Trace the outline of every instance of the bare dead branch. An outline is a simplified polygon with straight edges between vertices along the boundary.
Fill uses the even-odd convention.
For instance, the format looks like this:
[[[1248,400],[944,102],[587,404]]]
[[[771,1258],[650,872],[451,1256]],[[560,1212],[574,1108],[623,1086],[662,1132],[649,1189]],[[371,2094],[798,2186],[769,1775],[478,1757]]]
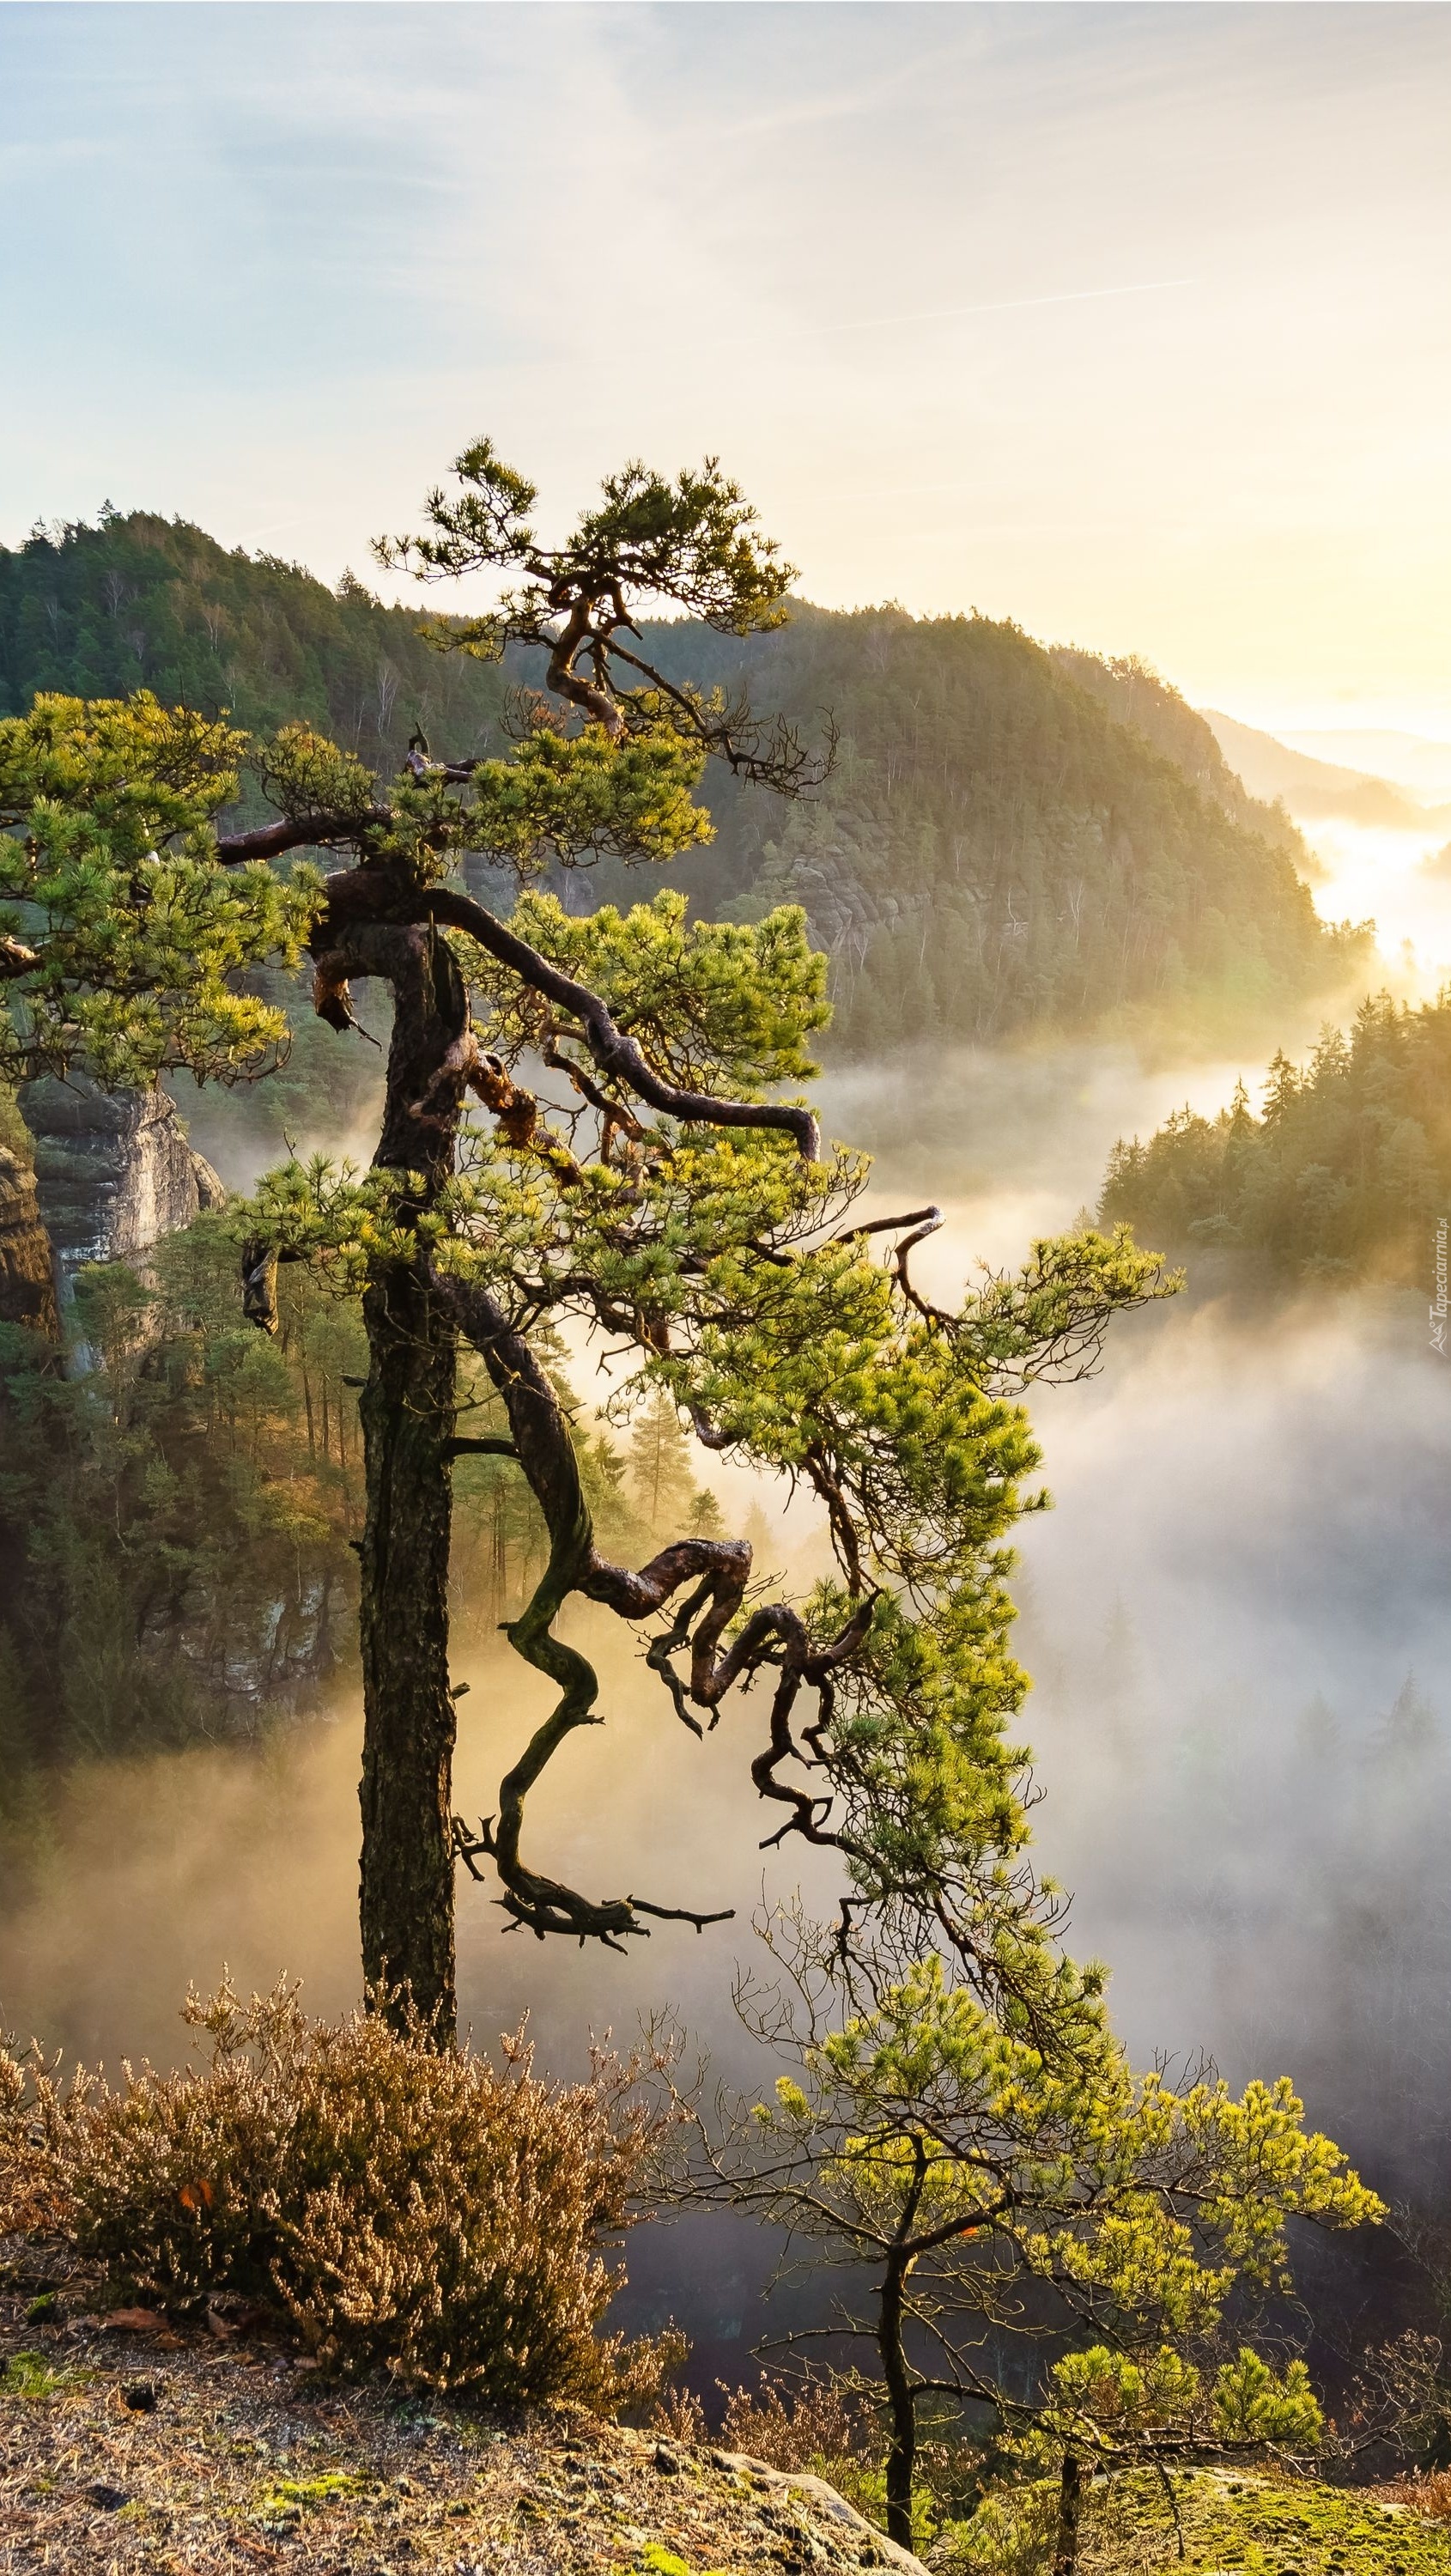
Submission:
[[[635,1911],[661,1920],[682,1921],[692,1923],[699,1934],[709,1925],[734,1919],[735,1909],[704,1913],[697,1913],[687,1909],[661,1907],[633,1895],[628,1901]]]

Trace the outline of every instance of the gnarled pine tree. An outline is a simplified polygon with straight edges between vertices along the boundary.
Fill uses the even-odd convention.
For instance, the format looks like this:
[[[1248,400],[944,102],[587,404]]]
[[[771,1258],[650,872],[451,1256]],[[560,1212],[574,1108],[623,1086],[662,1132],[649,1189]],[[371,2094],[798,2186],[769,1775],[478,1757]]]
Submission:
[[[602,855],[657,862],[710,837],[692,793],[708,758],[789,795],[821,776],[819,760],[787,729],[665,678],[645,660],[635,617],[661,603],[736,636],[780,622],[790,573],[715,463],[670,481],[628,466],[559,548],[542,546],[529,519],[535,492],[482,442],[458,459],[459,496],[431,495],[425,535],[379,546],[429,579],[489,569],[516,578],[489,616],[435,629],[446,650],[541,653],[543,693],[521,698],[509,755],[452,762],[416,739],[405,771],[388,785],[301,725],[261,744],[142,696],[120,705],[47,698],[0,729],[0,883],[9,1070],[61,1070],[81,1060],[104,1082],[146,1081],[175,1068],[229,1081],[262,1073],[286,1045],[282,1017],[238,987],[249,963],[311,954],[315,1010],[351,1043],[353,984],[381,978],[394,1002],[382,1130],[369,1174],[291,1164],[261,1187],[243,1255],[246,1311],[271,1327],[278,1260],[310,1259],[362,1299],[371,1363],[361,1402],[369,1499],[362,1551],[364,1973],[449,2024],[453,2013],[455,1861],[490,1865],[520,1926],[616,1944],[657,1917],[702,1921],[670,1891],[593,1898],[544,1875],[522,1849],[527,1793],[574,1729],[597,1721],[595,1672],[554,1626],[572,1594],[657,1626],[647,1656],[677,1717],[697,1732],[764,1666],[775,1681],[751,1776],[790,1834],[842,1855],[842,1942],[863,1915],[947,1942],[982,1974],[1002,1972],[1011,1856],[1025,1834],[1005,1731],[1024,1686],[1007,1650],[1006,1537],[1037,1456],[1017,1395],[1032,1377],[1091,1366],[1110,1314],[1161,1291],[1159,1267],[1124,1238],[1083,1233],[1037,1246],[1019,1275],[988,1278],[951,1314],[918,1293],[909,1258],[939,1212],[863,1216],[864,1159],[822,1144],[811,1108],[770,1096],[809,1077],[808,1039],[825,1023],[824,966],[789,909],[753,927],[688,921],[678,896],[576,918],[536,884],[546,869]],[[598,1550],[568,1422],[531,1336],[578,1317],[633,1354],[642,1386],[667,1390],[703,1442],[812,1488],[826,1510],[840,1575],[805,1602],[752,1598],[749,1546],[703,1533],[679,1536],[634,1570]],[[550,1535],[547,1570],[508,1635],[560,1691],[476,1834],[452,1817],[447,1591],[452,1460],[480,1444],[518,1460]],[[459,1418],[459,1343],[477,1350],[510,1427],[472,1442]],[[249,755],[278,818],[249,832],[216,830]],[[465,855],[485,858],[522,888],[507,922],[460,882]]]

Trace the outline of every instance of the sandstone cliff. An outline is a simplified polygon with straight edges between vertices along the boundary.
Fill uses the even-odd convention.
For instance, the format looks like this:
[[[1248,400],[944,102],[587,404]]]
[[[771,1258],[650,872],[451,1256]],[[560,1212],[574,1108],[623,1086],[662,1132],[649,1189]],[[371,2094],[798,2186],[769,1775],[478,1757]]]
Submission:
[[[173,1104],[160,1090],[110,1094],[75,1072],[64,1081],[49,1077],[21,1087],[20,1110],[34,1138],[39,1213],[53,1249],[57,1290],[64,1305],[76,1270],[87,1262],[134,1258],[164,1235],[190,1223],[202,1208],[223,1204],[226,1194],[214,1169],[189,1147]]]
[[[10,1149],[0,1145],[0,1323],[27,1326],[55,1339],[59,1329],[49,1240],[41,1218],[35,1175]]]

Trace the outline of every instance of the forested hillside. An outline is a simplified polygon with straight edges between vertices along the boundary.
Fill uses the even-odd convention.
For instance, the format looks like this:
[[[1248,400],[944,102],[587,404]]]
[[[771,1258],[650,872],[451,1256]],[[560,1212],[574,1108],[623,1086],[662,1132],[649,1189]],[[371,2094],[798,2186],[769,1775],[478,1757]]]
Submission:
[[[1245,1025],[1279,997],[1323,988],[1345,974],[1362,944],[1319,923],[1293,855],[1302,845],[1282,814],[1253,804],[1225,768],[1207,728],[1174,693],[1134,666],[1048,653],[1014,626],[974,616],[919,622],[894,609],[835,614],[799,608],[784,631],[744,649],[692,635],[691,660],[809,731],[829,708],[841,732],[837,763],[821,795],[785,815],[757,792],[718,802],[718,851],[681,867],[687,883],[709,866],[746,916],[798,900],[831,956],[839,1035],[863,1052],[922,1033],[997,1038],[1025,1027],[1085,1027],[1108,1016]]]
[[[166,703],[230,710],[243,729],[263,731],[302,716],[376,767],[390,772],[401,762],[409,734],[419,722],[461,757],[494,737],[504,692],[499,672],[463,657],[441,655],[424,641],[416,613],[387,607],[347,574],[335,593],[301,569],[267,555],[228,552],[198,528],[149,513],[105,514],[98,525],[35,533],[19,550],[0,549],[0,716],[24,712],[38,690],[116,697],[145,686]]]
[[[1129,1221],[1144,1241],[1173,1248],[1195,1243],[1251,1249],[1290,1277],[1375,1277],[1430,1288],[1433,1282],[1435,1228],[1451,1197],[1451,997],[1412,1010],[1383,994],[1362,1004],[1348,1037],[1327,1028],[1307,1065],[1298,1068],[1277,1052],[1265,1078],[1263,1111],[1257,1116],[1241,1083],[1230,1107],[1211,1120],[1183,1109],[1146,1142],[1122,1142],[1114,1149],[1100,1205],[1104,1221]]]
[[[651,646],[666,662],[786,715],[809,738],[836,722],[838,759],[820,796],[789,808],[767,791],[708,784],[718,841],[674,872],[710,908],[756,918],[779,901],[801,901],[831,958],[838,1044],[865,1051],[927,1033],[991,1039],[1020,1029],[1160,1016],[1231,1025],[1343,978],[1354,944],[1319,924],[1297,866],[1306,855],[1286,817],[1247,796],[1194,711],[1140,665],[1042,649],[1014,626],[975,616],[917,622],[896,608],[841,614],[800,606],[785,630],[739,643],[687,625],[652,631]],[[417,613],[385,607],[349,575],[336,592],[275,557],[228,553],[198,529],[145,514],[104,515],[100,525],[42,532],[0,558],[0,713],[21,711],[38,688],[113,695],[145,684],[164,699],[230,709],[252,728],[303,714],[381,770],[396,768],[415,723],[452,757],[500,744],[508,678],[539,678],[527,656],[513,674],[429,649]],[[604,869],[589,895],[637,892],[639,877]]]
[[[1137,730],[1156,750],[1176,763],[1209,800],[1247,828],[1260,833],[1287,853],[1299,869],[1318,866],[1301,834],[1278,800],[1253,790],[1230,762],[1212,724],[1138,657],[1106,659],[1075,648],[1055,647],[1052,651],[1053,664],[1097,700],[1117,723]]]

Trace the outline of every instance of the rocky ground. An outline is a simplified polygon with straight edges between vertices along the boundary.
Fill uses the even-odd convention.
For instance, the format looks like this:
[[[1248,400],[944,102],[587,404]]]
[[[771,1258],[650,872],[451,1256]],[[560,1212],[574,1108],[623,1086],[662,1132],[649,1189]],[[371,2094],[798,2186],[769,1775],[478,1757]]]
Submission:
[[[325,2388],[292,2353],[236,2335],[65,2315],[23,2294],[0,2299],[0,2569],[211,2576],[277,2568],[327,2576],[504,2576],[843,2576],[868,2568],[919,2570],[819,2480],[784,2475],[743,2458],[637,2433],[560,2406],[512,2422],[456,2407]]]
[[[294,2351],[216,2319],[184,2333],[138,2311],[100,2319],[21,2287],[0,2293],[0,2569],[4,2576],[45,2568],[67,2576],[237,2576],[237,2571],[305,2571],[314,2576],[680,2576],[850,2576],[870,2568],[926,2576],[822,2481],[734,2454],[621,2428],[562,2405],[509,2419],[453,2404],[327,2387]],[[1176,2482],[1177,2531],[1154,2479],[1096,2482],[1084,2522],[1081,2576],[1425,2576],[1451,2576],[1451,2477],[1369,2494],[1203,2470]],[[1041,2554],[1003,2536],[1002,2554],[966,2539],[977,2524],[940,2535],[932,2563],[982,2576],[1023,2576]]]

